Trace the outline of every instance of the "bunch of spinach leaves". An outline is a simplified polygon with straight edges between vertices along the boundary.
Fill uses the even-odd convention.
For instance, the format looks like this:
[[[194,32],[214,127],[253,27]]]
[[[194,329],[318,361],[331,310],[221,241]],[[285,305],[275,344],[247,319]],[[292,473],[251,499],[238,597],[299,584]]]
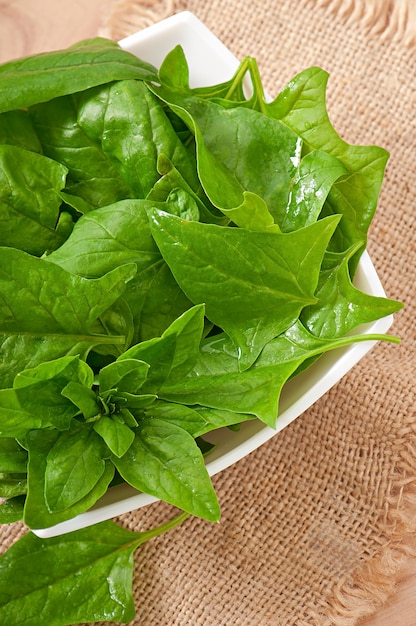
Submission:
[[[356,327],[399,310],[401,303],[361,293],[352,282],[376,207],[388,154],[379,147],[350,146],[337,135],[328,118],[325,102],[327,74],[316,66],[299,74],[272,100],[266,99],[255,60],[247,56],[229,82],[197,89],[190,88],[187,62],[181,47],[174,48],[158,70],[105,39],[86,40],[68,49],[6,63],[0,67],[0,493],[0,522],[9,523],[22,519],[29,528],[46,528],[71,518],[91,507],[112,485],[124,481],[185,511],[178,518],[146,533],[130,533],[109,522],[46,541],[29,532],[0,559],[0,607],[5,624],[70,624],[83,621],[129,621],[134,615],[131,588],[133,552],[141,543],[181,522],[189,514],[218,522],[219,504],[204,464],[205,434],[220,427],[234,427],[245,420],[258,419],[272,427],[276,424],[280,392],[286,381],[313,363],[322,353],[357,341],[395,337],[350,334]]]

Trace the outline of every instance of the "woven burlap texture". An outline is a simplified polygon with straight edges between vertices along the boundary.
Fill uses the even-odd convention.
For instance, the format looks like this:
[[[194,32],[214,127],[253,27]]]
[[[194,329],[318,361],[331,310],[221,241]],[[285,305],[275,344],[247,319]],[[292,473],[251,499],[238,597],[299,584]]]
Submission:
[[[239,58],[248,54],[257,58],[267,91],[273,96],[299,71],[315,64],[329,71],[328,104],[331,120],[343,138],[352,143],[383,145],[391,154],[376,216],[370,232],[368,250],[389,297],[404,301],[405,309],[396,315],[392,332],[401,336],[402,345],[379,344],[346,376],[314,406],[266,444],[213,479],[223,511],[219,525],[189,518],[181,527],[143,546],[136,555],[134,588],[137,616],[131,624],[145,626],[352,626],[371,613],[392,594],[395,578],[410,550],[412,535],[416,530],[416,428],[414,374],[416,368],[414,287],[416,266],[415,205],[416,76],[415,9],[411,0],[391,2],[340,0],[212,0],[168,0],[140,2],[123,0],[116,2],[103,32],[116,40],[183,9],[193,11]],[[160,503],[118,518],[118,523],[136,530],[155,526],[174,514],[168,505]],[[25,530],[19,523],[1,530],[4,548]]]

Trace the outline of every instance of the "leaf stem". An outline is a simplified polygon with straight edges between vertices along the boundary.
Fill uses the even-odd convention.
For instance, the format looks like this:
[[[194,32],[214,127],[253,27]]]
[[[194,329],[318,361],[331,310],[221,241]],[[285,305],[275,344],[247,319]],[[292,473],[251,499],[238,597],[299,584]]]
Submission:
[[[250,76],[252,83],[253,87],[253,91],[257,99],[261,113],[267,116],[267,110],[265,104],[265,97],[264,90],[259,70],[256,59],[250,57],[248,61]]]
[[[245,57],[242,61],[235,74],[232,82],[225,96],[225,99],[228,100],[230,99],[237,88],[242,82],[245,75],[249,69],[250,57]]]
[[[182,512],[170,520],[158,526],[142,533],[147,536],[143,539],[146,541],[161,535],[179,525],[189,517],[190,517],[190,514],[186,512]]]

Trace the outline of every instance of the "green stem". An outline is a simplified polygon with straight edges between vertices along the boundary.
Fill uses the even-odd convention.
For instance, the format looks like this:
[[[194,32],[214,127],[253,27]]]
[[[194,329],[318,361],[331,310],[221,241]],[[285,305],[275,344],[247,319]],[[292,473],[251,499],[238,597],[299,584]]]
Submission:
[[[250,57],[245,57],[242,61],[234,77],[229,89],[225,95],[225,99],[229,100],[237,88],[242,82],[247,71],[249,67],[250,61]]]
[[[267,112],[265,104],[265,96],[262,82],[257,62],[255,58],[249,58],[249,68],[250,76],[252,83],[253,87],[253,91],[257,99],[259,105],[260,111],[265,115],[267,115]]]
[[[146,536],[145,540],[147,541],[151,539],[161,535],[179,525],[189,517],[190,517],[190,514],[186,512],[182,512],[182,513],[173,518],[167,522],[166,522],[161,525],[149,530],[144,533]]]

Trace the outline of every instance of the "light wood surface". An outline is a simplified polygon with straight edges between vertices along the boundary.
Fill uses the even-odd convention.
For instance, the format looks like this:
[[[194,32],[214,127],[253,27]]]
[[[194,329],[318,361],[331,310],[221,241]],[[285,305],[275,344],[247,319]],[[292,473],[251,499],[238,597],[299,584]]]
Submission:
[[[63,48],[81,39],[96,36],[100,28],[105,26],[104,21],[113,0],[73,0],[69,2],[61,0],[0,0],[0,62],[35,53]],[[374,616],[360,622],[360,626],[416,626],[416,558],[409,561],[398,580],[396,593]]]
[[[99,28],[103,25],[103,17],[108,14],[108,8],[112,4],[111,0],[73,0],[69,2],[62,0],[0,0],[0,62],[35,53],[63,48],[81,39],[96,36]]]

